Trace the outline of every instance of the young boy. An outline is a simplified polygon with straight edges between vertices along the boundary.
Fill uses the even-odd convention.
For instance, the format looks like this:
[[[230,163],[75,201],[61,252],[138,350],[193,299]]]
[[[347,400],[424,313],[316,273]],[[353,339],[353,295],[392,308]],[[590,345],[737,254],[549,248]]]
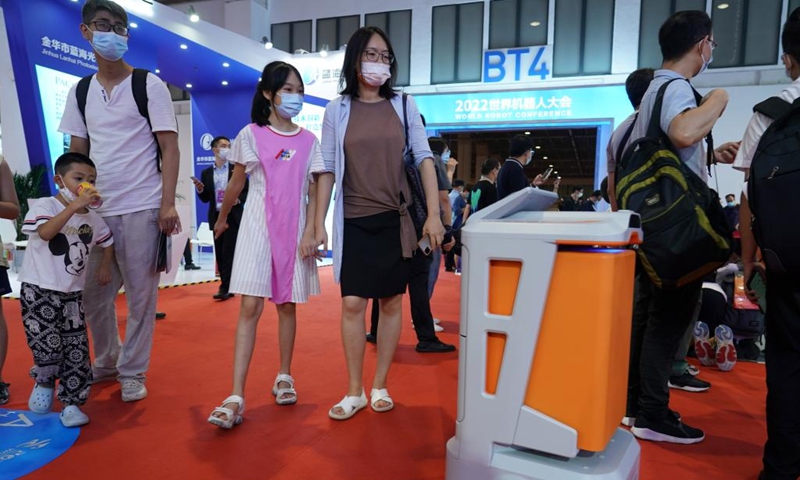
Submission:
[[[35,365],[30,371],[35,383],[28,405],[33,413],[47,414],[52,406],[55,381],[59,379],[57,396],[64,406],[59,419],[66,428],[88,424],[89,418],[78,408],[88,400],[92,376],[82,297],[85,280],[84,275],[90,249],[96,245],[104,249],[103,262],[95,278],[88,279],[102,285],[109,283],[113,238],[108,226],[98,214],[86,207],[101,199],[95,187],[96,171],[94,163],[85,155],[78,153],[67,153],[56,159],[54,179],[59,188],[59,194],[36,201],[26,216],[22,231],[29,236],[28,245],[20,274],[22,315],[28,344],[32,351]],[[84,181],[92,186],[83,185],[79,194],[79,188]]]

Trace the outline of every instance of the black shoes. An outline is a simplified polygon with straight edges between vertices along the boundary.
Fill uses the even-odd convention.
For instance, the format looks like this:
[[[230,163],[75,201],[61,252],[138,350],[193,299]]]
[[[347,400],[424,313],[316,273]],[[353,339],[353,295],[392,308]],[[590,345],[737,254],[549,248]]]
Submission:
[[[419,342],[416,347],[416,351],[420,353],[447,353],[456,351],[456,346],[444,343],[438,340],[433,341]]]
[[[377,337],[371,333],[367,333],[366,336],[366,341],[370,343],[375,344],[377,343]]]
[[[185,265],[185,269],[186,271],[193,270],[199,270],[202,268],[192,263],[189,263]]]
[[[218,291],[217,293],[213,295],[213,298],[222,301],[228,300],[234,296],[234,294],[228,292]]]
[[[652,422],[641,416],[637,417],[634,425],[630,431],[639,439],[680,444],[691,444],[698,443],[704,440],[704,434],[702,430],[691,427],[683,423],[678,419],[678,415],[670,413],[662,420],[658,422]]]
[[[165,312],[156,312],[156,314],[155,316],[156,320],[161,320],[167,317]]]
[[[694,393],[708,391],[711,387],[711,383],[698,379],[687,372],[679,376],[670,376],[668,384],[670,388],[678,389]]]

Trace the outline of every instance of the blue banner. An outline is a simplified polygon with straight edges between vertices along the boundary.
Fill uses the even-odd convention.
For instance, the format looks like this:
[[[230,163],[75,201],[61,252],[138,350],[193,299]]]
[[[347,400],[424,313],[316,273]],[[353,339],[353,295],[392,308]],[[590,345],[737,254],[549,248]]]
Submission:
[[[76,441],[80,432],[80,428],[66,428],[61,424],[58,413],[51,413],[44,415],[35,414],[27,411],[0,409],[0,479],[16,479],[34,471],[49,463],[69,449]]]

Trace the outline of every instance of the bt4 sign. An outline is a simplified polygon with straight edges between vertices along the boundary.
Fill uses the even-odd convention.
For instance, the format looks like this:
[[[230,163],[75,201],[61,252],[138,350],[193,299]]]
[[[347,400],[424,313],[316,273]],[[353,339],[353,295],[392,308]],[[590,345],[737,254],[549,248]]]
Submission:
[[[522,47],[515,48],[488,50],[484,52],[483,63],[483,83],[520,83],[546,80],[551,77],[551,71],[549,67],[552,63],[552,46],[544,46]]]

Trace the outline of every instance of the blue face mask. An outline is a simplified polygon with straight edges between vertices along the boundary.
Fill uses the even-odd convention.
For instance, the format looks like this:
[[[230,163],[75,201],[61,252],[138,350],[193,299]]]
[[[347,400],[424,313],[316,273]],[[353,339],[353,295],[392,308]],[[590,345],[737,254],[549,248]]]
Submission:
[[[281,104],[276,106],[277,113],[282,117],[286,119],[290,119],[298,115],[301,111],[303,107],[303,102],[304,98],[302,94],[279,93],[278,95],[281,99]]]
[[[443,163],[444,161],[444,163],[448,162],[451,156],[451,154],[450,150],[449,150],[442,152],[441,159]]]
[[[97,55],[108,61],[119,61],[128,50],[127,37],[119,35],[113,32],[104,32],[94,31],[91,43]]]

